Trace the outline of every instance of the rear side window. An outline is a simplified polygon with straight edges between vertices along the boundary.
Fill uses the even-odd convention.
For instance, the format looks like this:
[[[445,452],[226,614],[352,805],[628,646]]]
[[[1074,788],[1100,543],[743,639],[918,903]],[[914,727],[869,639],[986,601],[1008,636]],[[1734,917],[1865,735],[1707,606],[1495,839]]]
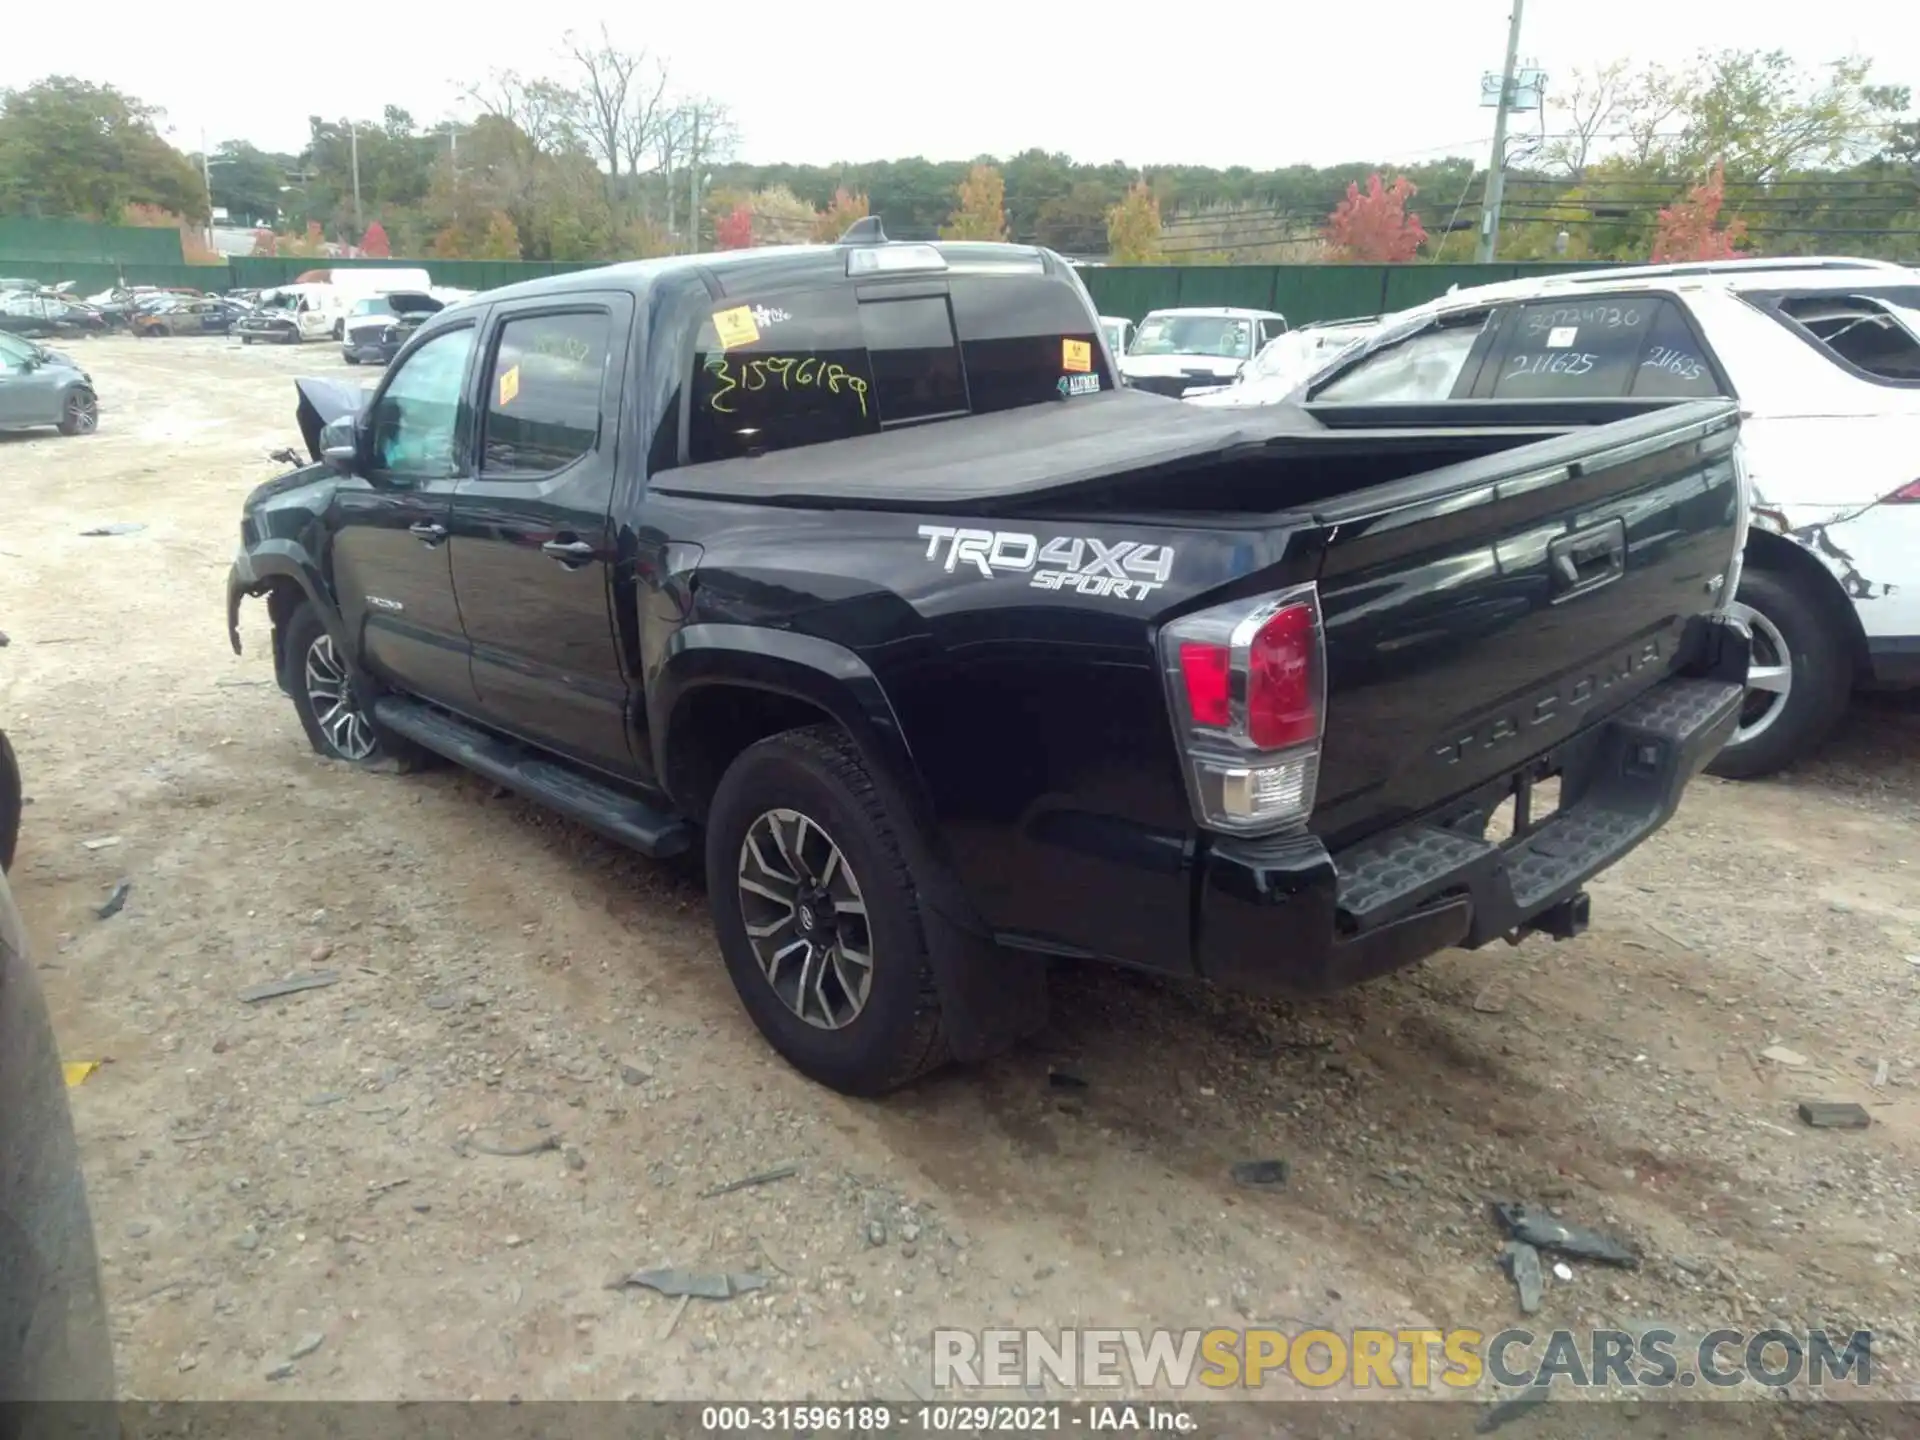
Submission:
[[[1415,333],[1396,344],[1388,345],[1359,361],[1310,396],[1315,400],[1364,403],[1433,402],[1451,398],[1485,329],[1486,313],[1480,313]]]
[[[1700,342],[1678,304],[1663,301],[1654,320],[1638,364],[1630,393],[1634,398],[1707,398],[1727,393],[1718,380]]]
[[[1920,310],[1913,287],[1902,287],[1885,298],[1831,293],[1785,297],[1779,303],[1779,310],[1815,337],[1833,356],[1874,379],[1904,383],[1920,383]]]
[[[946,294],[921,297],[865,300],[856,305],[874,384],[874,398],[883,427],[968,413],[967,387]]]
[[[973,414],[991,413],[1114,388],[1089,315],[1077,288],[1048,278],[956,276],[951,283],[952,303],[960,339]]]
[[[599,438],[604,374],[608,356],[611,317],[603,311],[533,315],[509,320],[502,326],[488,380],[480,473],[492,479],[539,478],[562,469],[595,449]]]
[[[1516,313],[1492,393],[1495,399],[1614,398],[1627,396],[1662,302],[1658,297],[1580,298],[1523,305]]]

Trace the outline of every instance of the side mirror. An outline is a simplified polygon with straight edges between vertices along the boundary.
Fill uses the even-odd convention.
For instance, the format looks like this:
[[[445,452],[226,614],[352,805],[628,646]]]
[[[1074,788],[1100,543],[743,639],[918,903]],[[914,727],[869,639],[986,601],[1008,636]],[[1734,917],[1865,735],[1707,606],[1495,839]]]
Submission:
[[[321,430],[319,445],[322,461],[339,474],[350,475],[356,471],[359,459],[359,432],[353,416],[341,416],[327,423]]]

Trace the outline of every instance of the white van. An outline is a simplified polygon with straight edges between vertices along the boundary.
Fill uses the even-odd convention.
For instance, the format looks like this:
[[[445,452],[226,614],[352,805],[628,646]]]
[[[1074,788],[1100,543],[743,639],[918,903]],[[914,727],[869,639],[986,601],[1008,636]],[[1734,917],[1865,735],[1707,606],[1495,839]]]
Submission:
[[[352,297],[330,283],[303,282],[262,290],[255,310],[233,322],[232,330],[247,346],[256,342],[301,343],[308,340],[332,338],[343,332]]]

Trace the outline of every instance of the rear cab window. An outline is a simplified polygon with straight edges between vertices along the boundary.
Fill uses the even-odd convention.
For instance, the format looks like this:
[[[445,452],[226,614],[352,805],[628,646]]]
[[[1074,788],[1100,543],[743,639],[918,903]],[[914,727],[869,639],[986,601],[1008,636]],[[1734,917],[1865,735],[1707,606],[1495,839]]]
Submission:
[[[1115,385],[1091,315],[1074,285],[1043,272],[981,274],[957,265],[943,275],[850,283],[718,301],[697,334],[692,361],[688,447],[690,464],[737,458],[1111,390]]]
[[[1883,384],[1920,385],[1920,286],[1887,286],[1848,292],[1831,291],[1747,297],[1773,313],[1830,358],[1862,378]]]

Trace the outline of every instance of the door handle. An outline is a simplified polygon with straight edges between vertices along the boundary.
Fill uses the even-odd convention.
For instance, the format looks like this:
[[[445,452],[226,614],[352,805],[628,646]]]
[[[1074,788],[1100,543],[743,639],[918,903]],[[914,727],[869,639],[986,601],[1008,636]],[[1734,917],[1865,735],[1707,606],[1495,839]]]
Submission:
[[[1557,539],[1550,544],[1549,550],[1555,603],[1617,580],[1625,571],[1627,546],[1624,520],[1616,518],[1596,527]]]
[[[418,538],[430,548],[438,545],[448,534],[447,528],[436,523],[428,522],[418,522],[409,526],[409,532]]]
[[[592,558],[595,553],[595,547],[590,543],[583,541],[562,542],[557,540],[544,543],[541,548],[545,554],[572,568]]]

